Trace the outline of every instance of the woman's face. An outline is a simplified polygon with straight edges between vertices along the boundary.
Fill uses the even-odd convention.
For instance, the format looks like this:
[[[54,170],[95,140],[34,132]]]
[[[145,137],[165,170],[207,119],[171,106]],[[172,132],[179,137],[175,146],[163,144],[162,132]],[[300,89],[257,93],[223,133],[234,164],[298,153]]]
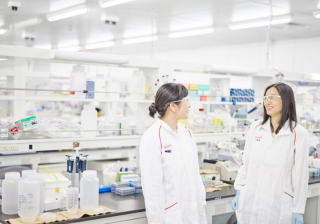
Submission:
[[[183,98],[180,104],[179,105],[175,104],[174,103],[175,110],[176,111],[174,111],[178,119],[188,119],[188,116],[190,105],[189,97],[188,96],[184,98]]]
[[[270,100],[265,100],[264,103],[265,108],[268,115],[272,117],[276,115],[281,115],[282,111],[282,99],[277,97],[270,97]],[[280,95],[276,88],[274,87],[270,87],[272,88],[268,89],[265,95],[266,96],[278,96]]]

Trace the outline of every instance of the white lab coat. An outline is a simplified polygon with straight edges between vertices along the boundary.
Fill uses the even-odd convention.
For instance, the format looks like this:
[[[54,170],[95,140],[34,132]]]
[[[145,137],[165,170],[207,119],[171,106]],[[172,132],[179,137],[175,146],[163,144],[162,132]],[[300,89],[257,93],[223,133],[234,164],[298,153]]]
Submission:
[[[243,164],[239,170],[235,183],[235,189],[240,191],[239,208],[236,213],[239,224],[292,224],[292,213],[304,213],[306,203],[308,187],[308,157],[309,149],[308,134],[305,128],[298,124],[291,133],[288,120],[277,136],[273,139],[270,124],[270,118],[263,126],[260,121],[254,122],[251,127],[247,136],[246,141],[243,160]]]
[[[206,195],[204,186],[199,173],[198,157],[195,139],[189,129],[184,124],[178,124],[178,134],[172,131],[168,124],[159,119],[154,124],[150,126],[141,139],[140,148],[140,161],[142,184],[147,216],[149,224],[206,224],[207,222],[204,206],[206,205]]]

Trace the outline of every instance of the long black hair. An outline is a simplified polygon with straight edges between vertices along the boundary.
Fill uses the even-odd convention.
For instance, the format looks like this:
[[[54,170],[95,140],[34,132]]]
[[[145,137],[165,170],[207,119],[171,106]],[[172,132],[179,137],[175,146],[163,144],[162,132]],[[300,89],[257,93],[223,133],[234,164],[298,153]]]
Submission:
[[[279,123],[279,125],[275,133],[278,134],[281,129],[288,120],[291,132],[293,131],[293,124],[295,128],[297,123],[296,108],[294,94],[292,89],[289,85],[282,83],[276,83],[267,87],[265,91],[264,96],[265,96],[267,91],[272,87],[276,88],[280,95],[282,100],[282,110],[281,117]],[[267,113],[265,106],[264,109],[264,118],[262,124],[266,123],[270,117]]]
[[[184,85],[175,83],[169,83],[162,85],[158,90],[155,97],[155,103],[152,103],[150,107],[149,108],[149,115],[154,119],[154,115],[158,112],[160,119],[166,112],[170,102],[175,101],[181,100],[185,97],[188,96],[188,90]],[[175,102],[178,106],[181,102]]]

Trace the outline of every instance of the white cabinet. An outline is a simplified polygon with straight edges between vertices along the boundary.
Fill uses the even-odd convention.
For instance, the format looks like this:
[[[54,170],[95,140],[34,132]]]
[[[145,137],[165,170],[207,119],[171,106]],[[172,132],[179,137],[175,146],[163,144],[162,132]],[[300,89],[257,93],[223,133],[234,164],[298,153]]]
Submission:
[[[141,219],[128,220],[127,223],[128,224],[148,224],[148,222],[147,218],[139,218]]]

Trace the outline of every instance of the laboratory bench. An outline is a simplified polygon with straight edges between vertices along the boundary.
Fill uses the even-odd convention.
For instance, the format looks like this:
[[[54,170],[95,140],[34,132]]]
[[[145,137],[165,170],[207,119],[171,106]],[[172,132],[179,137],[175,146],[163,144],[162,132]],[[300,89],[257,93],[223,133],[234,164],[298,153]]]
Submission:
[[[144,199],[142,194],[137,194],[126,196],[121,196],[110,192],[100,193],[100,205],[116,210],[117,212],[109,214],[104,214],[93,216],[85,216],[79,219],[57,222],[55,223],[70,223],[95,224],[107,223],[118,224],[147,224],[145,209]],[[220,191],[208,193],[206,195],[207,204],[206,209],[208,220],[208,224],[215,223],[225,223],[221,220],[228,220],[234,213],[231,207],[231,202],[236,193],[233,187],[224,188]],[[305,224],[320,224],[320,178],[313,178],[309,180],[309,187],[308,198],[305,217]],[[0,223],[6,223],[5,220],[14,218],[18,218],[18,215],[4,215],[0,210]],[[54,210],[51,212],[56,212],[60,210]]]

